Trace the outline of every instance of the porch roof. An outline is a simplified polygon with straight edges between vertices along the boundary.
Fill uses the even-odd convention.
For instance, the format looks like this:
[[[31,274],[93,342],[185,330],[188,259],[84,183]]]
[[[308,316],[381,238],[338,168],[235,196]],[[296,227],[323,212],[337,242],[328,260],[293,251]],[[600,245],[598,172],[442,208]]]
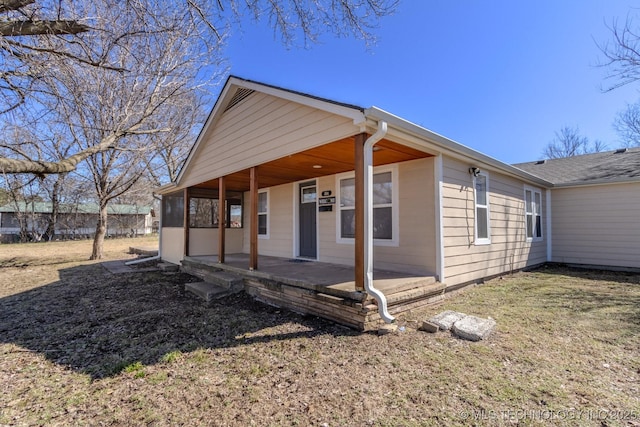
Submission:
[[[346,172],[354,170],[355,160],[354,137],[350,137],[259,165],[259,188],[263,188]],[[389,164],[433,156],[428,153],[387,140],[382,140],[376,146],[373,158],[375,166]],[[225,177],[227,189],[231,191],[248,191],[250,187],[250,170],[246,169],[232,174]],[[219,183],[217,178],[193,186],[199,188],[217,188]]]

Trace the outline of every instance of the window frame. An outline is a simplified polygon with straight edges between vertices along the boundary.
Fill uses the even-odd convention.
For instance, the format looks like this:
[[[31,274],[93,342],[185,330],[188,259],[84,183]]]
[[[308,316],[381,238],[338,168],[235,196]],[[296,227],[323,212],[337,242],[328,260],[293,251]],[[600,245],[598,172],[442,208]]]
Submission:
[[[269,221],[270,217],[270,199],[269,188],[258,191],[258,204],[257,208],[258,216],[258,231],[257,229],[259,239],[270,239],[270,225]],[[266,217],[265,221],[266,225],[266,233],[262,234],[260,232],[259,223],[259,219],[261,215]],[[260,204],[259,202],[260,194],[265,194],[266,200],[266,209],[264,212],[260,212]]]
[[[542,210],[543,202],[541,189],[529,186],[524,186],[524,197],[523,201],[524,207],[524,216],[525,238],[526,242],[536,242],[544,240],[543,221],[543,215]],[[528,211],[527,202],[527,193],[531,192],[531,211]],[[527,219],[530,215],[532,219],[530,228]],[[536,203],[536,195],[538,195],[540,203]],[[537,220],[539,217],[539,227],[537,227]],[[535,232],[539,230],[539,235]]]
[[[391,172],[391,179],[392,191],[391,204],[387,203],[375,205],[373,209],[391,207],[391,215],[392,239],[372,239],[375,246],[399,246],[399,198],[398,169],[397,165],[388,165],[374,168],[373,175],[387,173]],[[355,178],[355,171],[335,175],[336,176],[336,243],[343,244],[355,244],[355,238],[349,237],[342,237],[341,232],[341,219],[343,210],[354,210],[356,206],[352,207],[343,208],[340,203],[341,197],[341,182],[342,180]]]
[[[480,171],[477,176],[473,176],[473,185],[474,207],[474,245],[491,245],[491,231],[490,186],[489,173],[482,171]],[[487,237],[478,237],[478,208],[486,209],[486,221]],[[480,175],[485,178],[485,194],[486,204],[482,205],[478,203],[477,184],[477,180]]]

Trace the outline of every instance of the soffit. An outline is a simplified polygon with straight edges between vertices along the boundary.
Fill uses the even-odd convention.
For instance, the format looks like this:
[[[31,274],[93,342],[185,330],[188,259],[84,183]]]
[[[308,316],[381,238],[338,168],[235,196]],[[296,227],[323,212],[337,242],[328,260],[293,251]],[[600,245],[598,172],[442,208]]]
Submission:
[[[262,164],[258,166],[258,178],[259,188],[263,188],[336,174],[354,170],[355,158],[355,137],[347,138]],[[373,159],[374,166],[378,166],[429,157],[430,154],[384,139],[376,144]],[[229,191],[248,191],[250,187],[249,169],[226,176],[226,186]],[[217,188],[218,180],[215,179],[193,186],[197,188]]]

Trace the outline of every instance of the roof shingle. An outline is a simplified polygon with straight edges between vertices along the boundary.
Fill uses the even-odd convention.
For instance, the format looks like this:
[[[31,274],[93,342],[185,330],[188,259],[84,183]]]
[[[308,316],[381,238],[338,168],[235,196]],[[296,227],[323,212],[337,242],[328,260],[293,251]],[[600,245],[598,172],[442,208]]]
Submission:
[[[572,185],[623,182],[640,182],[640,147],[636,148],[630,148],[623,152],[620,150],[588,154],[564,158],[550,159],[544,161],[530,162],[515,164],[513,166],[551,182],[555,185]]]

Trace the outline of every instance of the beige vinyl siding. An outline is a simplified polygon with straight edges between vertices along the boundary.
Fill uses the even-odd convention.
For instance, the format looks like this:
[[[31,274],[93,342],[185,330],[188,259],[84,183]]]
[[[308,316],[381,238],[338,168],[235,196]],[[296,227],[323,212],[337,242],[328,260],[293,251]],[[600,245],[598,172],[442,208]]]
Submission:
[[[189,256],[208,255],[218,255],[218,228],[190,228],[189,235]],[[225,230],[225,254],[242,253],[243,249],[244,231],[238,228],[230,228]]]
[[[161,256],[162,260],[179,265],[183,258],[184,246],[184,229],[181,227],[163,227],[161,231],[162,233],[162,239]]]
[[[419,274],[435,274],[435,215],[433,165],[433,158],[410,161],[398,164],[399,218],[399,246],[374,246],[374,262],[375,268]],[[260,255],[287,257],[296,257],[293,237],[297,238],[294,228],[296,210],[293,205],[299,183],[294,183],[269,188],[269,212],[268,216],[269,238],[258,238],[258,251]],[[318,261],[349,265],[354,265],[354,245],[350,243],[337,243],[336,232],[336,218],[339,213],[337,202],[331,212],[318,212]],[[336,197],[336,175],[317,178],[317,194],[330,190]],[[249,194],[245,192],[245,223],[243,252],[249,253],[249,223],[250,203]]]
[[[435,216],[434,161],[432,157],[397,164],[398,170],[398,209],[399,231],[398,246],[390,246],[374,245],[374,268],[418,274],[436,274],[435,250],[436,246],[435,233]],[[319,212],[319,261],[350,265],[354,265],[354,243],[337,243],[336,234],[337,217],[339,213],[338,200],[332,212]],[[335,176],[320,178],[318,188],[319,194],[330,189],[333,195],[337,195],[337,182]]]
[[[268,239],[259,235],[258,244],[258,253],[261,255],[284,257],[293,257],[293,242],[292,238],[294,217],[293,216],[293,198],[294,184],[286,184],[268,188],[268,215],[267,219],[268,229]],[[250,249],[250,238],[249,233],[250,227],[249,216],[251,211],[250,196],[246,191],[244,199],[244,238],[243,253],[249,253]]]
[[[350,119],[262,93],[256,92],[222,115],[219,121],[206,132],[181,182],[181,186],[189,186],[232,173],[358,133],[359,129]]]
[[[556,189],[552,189],[552,260],[556,262],[595,265],[640,268],[640,183],[628,183]]]
[[[546,207],[544,193],[542,189],[542,210],[543,240],[538,242],[526,242],[524,199],[524,182],[492,171],[488,171],[488,188],[491,244],[476,245],[474,241],[475,213],[475,204],[472,177],[468,171],[471,165],[445,156],[443,160],[443,228],[445,280],[448,286],[467,282],[546,262],[546,219],[544,214]]]

